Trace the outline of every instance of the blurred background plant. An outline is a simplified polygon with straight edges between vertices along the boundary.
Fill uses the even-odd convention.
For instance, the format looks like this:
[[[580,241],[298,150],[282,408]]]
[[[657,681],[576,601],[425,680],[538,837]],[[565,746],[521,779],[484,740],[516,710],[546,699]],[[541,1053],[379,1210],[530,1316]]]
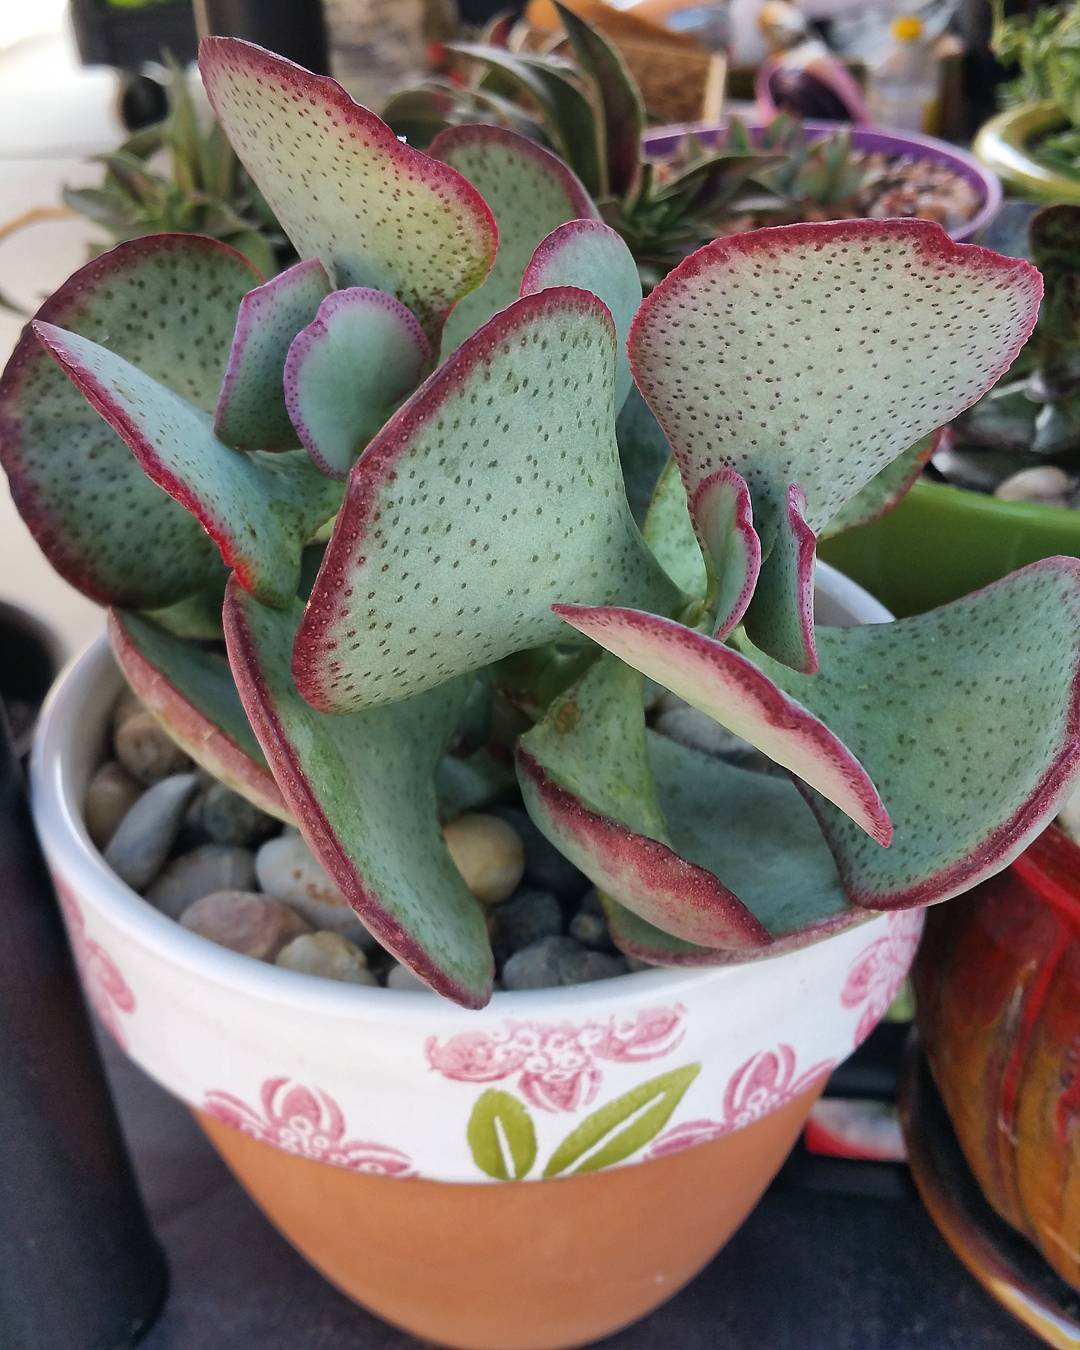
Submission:
[[[1066,125],[1041,137],[1036,148],[1038,159],[1048,166],[1073,178],[1080,178],[1080,3],[1040,8],[1006,17],[1004,0],[991,0],[993,12],[992,49],[1001,62],[1019,67],[1016,76],[1000,88],[1001,100],[1008,106],[1047,101],[1053,105]]]

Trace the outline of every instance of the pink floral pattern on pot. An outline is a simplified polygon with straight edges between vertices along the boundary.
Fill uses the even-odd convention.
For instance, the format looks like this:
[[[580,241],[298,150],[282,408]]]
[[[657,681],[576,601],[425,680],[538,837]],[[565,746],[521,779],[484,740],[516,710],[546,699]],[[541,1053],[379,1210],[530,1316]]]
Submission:
[[[528,1102],[542,1110],[573,1112],[588,1106],[596,1096],[604,1077],[598,1061],[632,1064],[660,1058],[672,1052],[684,1038],[685,1007],[677,1004],[580,1024],[506,1021],[496,1032],[461,1032],[441,1041],[432,1035],[424,1044],[429,1066],[445,1077],[460,1082],[487,1083],[517,1076],[516,1086]]]
[[[841,993],[842,1006],[849,1009],[862,1008],[856,1028],[854,1042],[856,1047],[862,1043],[882,1018],[899,991],[911,965],[921,936],[924,916],[921,910],[894,911],[888,915],[888,932],[870,944],[853,961]]]
[[[797,1072],[796,1053],[789,1044],[781,1044],[773,1050],[763,1051],[749,1058],[734,1071],[725,1089],[722,1117],[717,1120],[703,1119],[681,1122],[655,1140],[645,1157],[651,1159],[669,1155],[699,1144],[706,1143],[758,1121],[795,1098],[835,1067],[835,1061],[822,1060],[801,1073]]]
[[[72,950],[80,975],[85,996],[101,1022],[121,1048],[126,1048],[127,1044],[120,1017],[132,1014],[136,1006],[135,996],[115,962],[99,943],[89,937],[80,905],[62,880],[54,875],[54,881],[65,921]]]
[[[345,1117],[335,1100],[328,1093],[296,1083],[284,1076],[265,1080],[260,1095],[261,1112],[230,1093],[218,1090],[207,1092],[203,1108],[209,1115],[259,1141],[305,1158],[354,1171],[378,1175],[401,1177],[415,1174],[411,1159],[400,1150],[380,1143],[347,1139]]]

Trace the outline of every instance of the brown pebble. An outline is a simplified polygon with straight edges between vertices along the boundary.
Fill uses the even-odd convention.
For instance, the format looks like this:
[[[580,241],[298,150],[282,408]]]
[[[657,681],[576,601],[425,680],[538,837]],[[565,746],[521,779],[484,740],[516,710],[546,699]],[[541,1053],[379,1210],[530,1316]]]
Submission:
[[[456,867],[472,894],[483,904],[497,904],[512,894],[521,880],[524,869],[524,847],[521,837],[509,823],[499,817],[483,814],[466,814],[452,821],[443,828],[444,839]]]
[[[142,785],[117,761],[108,761],[94,773],[87,790],[84,807],[84,820],[91,839],[98,848],[105,848],[120,822],[143,791]]]
[[[281,902],[258,893],[238,891],[220,891],[199,899],[185,910],[180,920],[182,926],[219,945],[261,961],[273,961],[285,946],[298,936],[311,931],[306,921]]]
[[[141,710],[127,717],[116,729],[114,736],[114,749],[117,758],[133,776],[146,785],[152,785],[171,775],[187,771],[193,766],[190,758],[171,739],[150,713]]]
[[[276,965],[296,972],[349,983],[377,986],[379,981],[368,968],[365,955],[358,947],[336,932],[323,930],[299,936],[282,949],[276,959]]]

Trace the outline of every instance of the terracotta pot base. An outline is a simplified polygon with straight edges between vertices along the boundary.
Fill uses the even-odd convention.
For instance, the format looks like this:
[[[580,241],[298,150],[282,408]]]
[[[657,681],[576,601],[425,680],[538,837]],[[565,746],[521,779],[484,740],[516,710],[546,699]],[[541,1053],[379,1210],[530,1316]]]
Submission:
[[[820,1081],[761,1120],[711,1142],[644,1163],[559,1180],[498,1184],[443,1183],[353,1172],[290,1154],[261,1142],[199,1111],[194,1114],[220,1155],[281,1233],[338,1288],[383,1318],[427,1340],[465,1350],[553,1350],[586,1344],[628,1325],[670,1298],[708,1263],[741,1224],[787,1156],[824,1082]]]

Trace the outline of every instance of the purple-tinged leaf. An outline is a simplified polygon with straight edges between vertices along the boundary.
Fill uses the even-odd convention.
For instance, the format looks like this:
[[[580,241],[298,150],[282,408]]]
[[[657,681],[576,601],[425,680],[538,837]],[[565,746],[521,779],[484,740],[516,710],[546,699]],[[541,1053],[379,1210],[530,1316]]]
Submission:
[[[553,230],[537,247],[525,270],[521,283],[521,295],[557,286],[576,286],[598,295],[612,314],[617,336],[617,371],[615,401],[616,412],[621,409],[633,385],[625,346],[631,323],[642,299],[640,276],[632,254],[620,235],[600,220],[571,220]]]
[[[1054,817],[1080,766],[1080,559],[1052,558],[1031,565],[978,592],[929,613],[884,624],[818,631],[820,670],[815,676],[800,675],[756,652],[761,671],[831,725],[872,774],[895,822],[891,848],[876,848],[816,792],[806,794],[837,860],[846,893],[855,904],[876,909],[903,908],[946,900],[1006,867]]]
[[[283,381],[286,354],[295,335],[311,322],[331,287],[322,263],[313,259],[298,263],[247,294],[241,301],[227,367],[216,406],[214,429],[220,440],[239,449],[276,451],[296,448],[300,443],[286,408]]]
[[[559,158],[526,138],[500,127],[477,124],[451,127],[441,132],[428,148],[431,155],[460,173],[482,196],[493,213],[498,230],[498,249],[493,266],[484,283],[459,303],[447,321],[443,337],[443,353],[451,351],[519,295],[523,273],[538,245],[556,226],[576,218],[595,216],[596,210],[580,181]]]
[[[871,778],[857,757],[817,715],[785,692],[746,657],[710,637],[665,618],[627,608],[557,605],[554,610],[576,629],[744,739],[824,795],[879,844],[888,845],[892,831],[888,813]],[[880,683],[872,691],[877,699],[885,686]]]
[[[806,497],[798,485],[788,488],[786,513],[780,519],[771,550],[762,567],[745,616],[746,630],[756,644],[794,670],[812,675],[818,668],[814,624],[814,580],[816,556],[816,537],[805,521]]]
[[[233,147],[302,258],[319,258],[337,288],[367,286],[392,294],[416,315],[431,340],[436,339],[450,308],[485,279],[495,253],[497,229],[483,198],[458,172],[401,143],[381,119],[355,103],[337,81],[315,74],[247,42],[214,36],[200,45],[200,68],[208,97]]]
[[[341,498],[341,487],[321,474],[301,451],[279,454],[245,453],[223,445],[214,435],[208,414],[104,347],[49,324],[35,322],[34,329],[53,357],[86,399],[127,444],[149,478],[188,509],[217,544],[224,562],[234,569],[242,584],[269,604],[285,605],[297,594],[302,549],[320,525],[334,515]]]
[[[313,852],[369,930],[395,956],[434,989],[466,1007],[482,1007],[490,997],[495,969],[483,911],[463,882],[444,843],[438,821],[434,779],[436,766],[457,723],[467,692],[467,681],[459,680],[405,702],[344,717],[326,717],[299,698],[290,674],[290,658],[300,606],[271,611],[231,582],[225,603],[225,628],[230,662],[240,697],[286,801]]]
[[[139,608],[165,606],[215,584],[224,575],[215,548],[197,522],[146,477],[121,439],[101,420],[26,327],[0,381],[0,455],[17,508],[53,567],[71,584],[97,602]],[[236,307],[259,276],[237,252],[213,240],[187,235],[158,235],[123,243],[78,270],[38,311],[38,321],[58,325],[109,347],[206,410],[212,410],[224,368]]]
[[[742,619],[755,592],[761,565],[760,541],[754,528],[749,490],[741,475],[731,468],[721,468],[699,485],[687,510],[694,523],[705,555],[717,580],[715,597],[711,597],[709,607],[713,616],[713,636],[719,640],[726,638]]]
[[[296,432],[315,464],[327,475],[344,479],[355,459],[401,399],[417,386],[431,359],[431,347],[417,320],[400,302],[382,292],[365,288],[353,288],[334,292],[323,301],[313,322],[297,335],[290,348],[285,365],[285,401]]]
[[[640,604],[665,614],[679,607],[683,599],[645,546],[626,505],[614,436],[614,332],[609,312],[596,297],[567,287],[521,298],[487,324],[440,367],[386,425],[351,470],[345,499],[298,634],[293,673],[303,697],[323,711],[344,711],[400,699],[521,650],[565,638],[565,628],[549,607],[557,601]]]
[[[204,770],[269,814],[289,822],[291,818],[242,707],[228,664],[220,654],[176,637],[141,616],[112,609],[107,625],[113,653],[130,688],[173,738]]]

